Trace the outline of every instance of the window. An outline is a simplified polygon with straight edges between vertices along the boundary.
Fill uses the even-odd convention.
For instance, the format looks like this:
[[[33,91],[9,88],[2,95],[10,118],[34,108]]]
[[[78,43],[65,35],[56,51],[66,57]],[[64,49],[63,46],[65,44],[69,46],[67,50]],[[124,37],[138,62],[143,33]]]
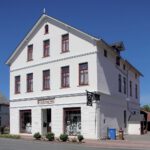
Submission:
[[[29,73],[31,74],[27,74],[27,92],[33,92],[33,73]]]
[[[50,88],[50,70],[47,70],[43,71],[43,90],[49,90]]]
[[[135,84],[135,97],[137,100],[138,96],[138,86],[139,85]]]
[[[81,130],[82,126],[81,121],[81,108],[64,108],[64,122],[63,120],[64,124],[64,133],[68,134],[66,135],[75,136],[81,134]]]
[[[43,43],[43,57],[48,57],[49,56],[50,42],[49,40],[45,40]]]
[[[69,87],[69,66],[64,66],[66,67],[62,67],[61,70],[61,86],[62,88],[67,87]]]
[[[0,113],[2,110],[2,105],[0,105]]]
[[[107,50],[104,49],[104,56],[107,57]]]
[[[121,92],[122,90],[122,86],[121,75],[119,73],[118,78],[118,91]]]
[[[127,117],[126,110],[124,110],[124,128],[128,127],[127,126]]]
[[[130,96],[132,96],[132,81],[130,81]]]
[[[32,126],[32,115],[30,114],[32,114],[31,110],[21,110],[19,111],[20,115],[19,114],[20,118],[20,132],[23,133],[27,133],[31,134]]]
[[[21,93],[20,92],[20,76],[16,76],[15,79],[15,94]]]
[[[0,117],[0,126],[2,126],[2,117]]]
[[[123,64],[123,70],[126,70],[126,66],[127,65]]]
[[[135,79],[137,79],[137,74],[135,72]]]
[[[116,65],[120,66],[120,57],[118,55],[116,58]]]
[[[64,34],[66,35],[62,35],[62,52],[68,52],[69,50],[69,34]]]
[[[88,85],[88,63],[81,63],[83,64],[79,64],[79,85]]]
[[[124,92],[125,95],[126,93],[126,78],[124,76],[123,80]]]
[[[48,34],[49,32],[49,26],[47,25],[45,25],[45,34]]]
[[[32,61],[33,59],[33,45],[29,45],[28,48],[27,57],[27,61]]]

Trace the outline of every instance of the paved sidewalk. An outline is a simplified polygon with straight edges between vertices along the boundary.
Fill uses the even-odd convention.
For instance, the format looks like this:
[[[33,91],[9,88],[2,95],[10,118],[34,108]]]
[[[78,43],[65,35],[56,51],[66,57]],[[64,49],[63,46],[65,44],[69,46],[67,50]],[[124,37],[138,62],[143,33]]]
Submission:
[[[111,147],[118,148],[122,147],[120,148],[130,149],[128,148],[139,149],[145,149],[150,150],[150,131],[149,133],[142,135],[125,135],[125,140],[96,140],[98,141],[94,140],[85,140],[85,143],[83,143],[89,146],[98,147],[98,146],[101,147],[109,148]]]
[[[99,141],[93,140],[85,140],[85,143],[82,144],[89,146],[90,147],[96,147],[111,148],[116,148],[131,149],[141,149],[150,150],[150,142],[146,141],[141,141],[143,142],[139,141],[132,141],[122,140],[124,141],[116,140],[112,141],[112,140]]]

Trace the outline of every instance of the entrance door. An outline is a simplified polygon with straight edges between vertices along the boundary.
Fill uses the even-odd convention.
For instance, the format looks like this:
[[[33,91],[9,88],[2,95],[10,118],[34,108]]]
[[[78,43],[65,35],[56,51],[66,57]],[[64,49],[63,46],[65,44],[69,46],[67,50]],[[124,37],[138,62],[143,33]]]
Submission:
[[[47,132],[51,132],[51,109],[47,109]]]
[[[45,134],[49,132],[51,132],[51,109],[44,109],[42,110],[43,114],[43,134]]]

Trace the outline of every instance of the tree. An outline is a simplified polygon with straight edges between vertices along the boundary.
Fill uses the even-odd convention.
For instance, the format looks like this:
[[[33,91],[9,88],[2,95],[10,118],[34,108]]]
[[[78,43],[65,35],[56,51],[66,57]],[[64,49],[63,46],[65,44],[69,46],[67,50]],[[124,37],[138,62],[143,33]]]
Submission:
[[[148,112],[150,112],[150,105],[145,105],[141,108],[144,110]]]

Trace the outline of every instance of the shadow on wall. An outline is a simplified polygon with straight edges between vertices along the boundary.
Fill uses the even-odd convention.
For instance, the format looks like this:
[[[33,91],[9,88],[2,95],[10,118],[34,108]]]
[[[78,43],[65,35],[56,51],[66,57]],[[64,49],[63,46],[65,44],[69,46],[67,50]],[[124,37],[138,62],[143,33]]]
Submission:
[[[110,128],[114,128],[117,130],[119,130],[121,128],[125,130],[126,125],[125,123],[127,120],[127,116],[125,121],[124,114],[124,110],[126,110],[127,106],[127,104],[125,100],[126,96],[123,97],[118,91],[118,77],[119,71],[117,71],[115,64],[114,66],[115,61],[116,60],[114,60],[108,56],[109,57],[104,57],[103,55],[103,51],[100,50],[98,54],[98,91],[102,92],[101,97],[100,107],[101,115],[101,136],[105,137],[106,135],[107,137],[107,129]],[[111,61],[109,60],[107,59],[111,59]]]

